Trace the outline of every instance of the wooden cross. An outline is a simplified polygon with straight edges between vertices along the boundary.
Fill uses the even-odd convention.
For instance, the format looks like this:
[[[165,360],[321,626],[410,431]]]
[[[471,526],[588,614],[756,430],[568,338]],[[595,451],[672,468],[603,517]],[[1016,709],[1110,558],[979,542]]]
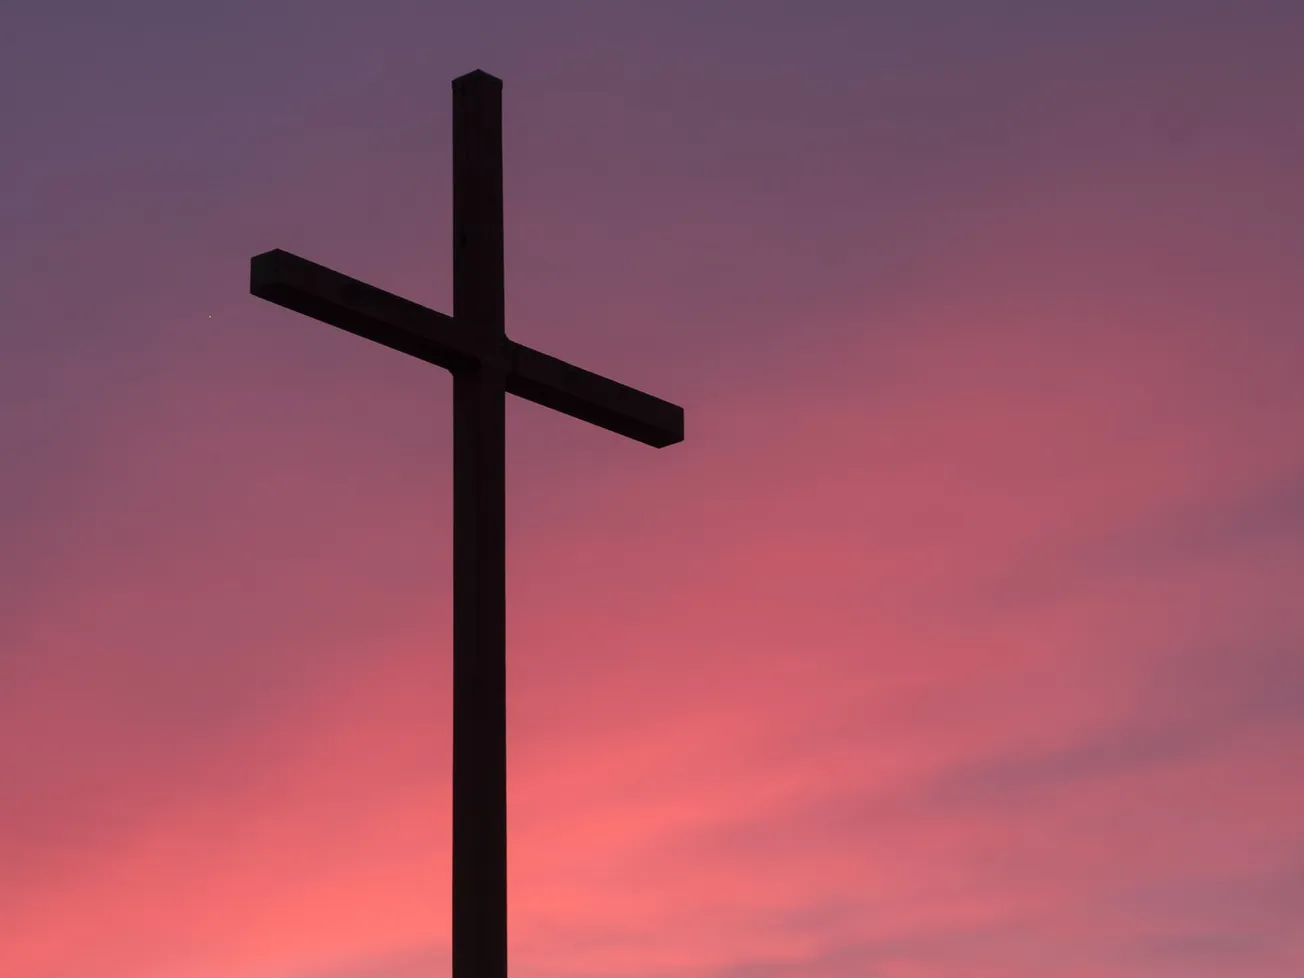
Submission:
[[[665,447],[683,440],[683,408],[509,340],[504,331],[501,80],[478,70],[453,80],[453,314],[452,318],[278,249],[251,259],[251,294],[450,370],[453,377],[454,475],[452,972],[454,978],[507,978],[504,419],[507,392],[655,447]]]

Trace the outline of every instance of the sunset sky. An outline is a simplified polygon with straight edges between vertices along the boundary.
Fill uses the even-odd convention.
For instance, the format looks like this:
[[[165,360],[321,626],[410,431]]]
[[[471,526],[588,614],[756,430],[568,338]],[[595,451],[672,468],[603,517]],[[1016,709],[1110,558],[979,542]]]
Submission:
[[[0,968],[3,978],[425,978],[449,974],[451,582],[451,382],[447,373],[248,295],[249,256],[278,247],[451,313],[450,80],[478,67],[504,79],[507,331],[515,339],[685,406],[686,442],[657,451],[519,400],[508,406],[510,939],[512,978],[1301,978],[1304,974],[1304,47],[1304,5],[1284,0],[796,0],[543,2],[38,0],[7,5],[0,35]]]

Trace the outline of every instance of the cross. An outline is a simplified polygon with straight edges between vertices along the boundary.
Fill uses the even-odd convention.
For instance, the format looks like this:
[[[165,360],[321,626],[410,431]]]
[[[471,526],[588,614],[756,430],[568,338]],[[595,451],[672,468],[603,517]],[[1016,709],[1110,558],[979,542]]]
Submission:
[[[453,314],[452,318],[279,249],[251,258],[251,294],[449,370],[453,376],[454,481],[452,968],[453,978],[507,978],[507,864],[505,686],[505,394],[510,393],[657,448],[683,440],[683,408],[517,343],[504,335],[504,309],[501,80],[479,70],[453,80]]]

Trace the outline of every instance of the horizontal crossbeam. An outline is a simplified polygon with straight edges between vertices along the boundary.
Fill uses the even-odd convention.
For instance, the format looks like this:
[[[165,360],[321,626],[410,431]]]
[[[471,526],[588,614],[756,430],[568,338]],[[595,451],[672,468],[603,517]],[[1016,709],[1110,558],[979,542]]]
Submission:
[[[657,448],[683,441],[683,408],[510,340],[498,347],[491,333],[279,249],[255,256],[251,261],[251,294],[451,371],[473,370],[482,364],[505,360],[507,392]]]

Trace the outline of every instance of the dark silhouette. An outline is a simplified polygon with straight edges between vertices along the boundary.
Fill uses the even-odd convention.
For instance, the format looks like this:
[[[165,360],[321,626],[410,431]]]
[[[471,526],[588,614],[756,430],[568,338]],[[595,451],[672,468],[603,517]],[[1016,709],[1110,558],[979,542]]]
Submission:
[[[277,249],[252,258],[250,293],[452,371],[454,382],[454,618],[452,934],[453,978],[507,978],[507,885],[506,842],[504,422],[505,393],[511,393],[655,447],[665,447],[683,440],[683,408],[511,341],[504,332],[501,80],[476,70],[453,81],[453,148],[454,314],[452,318]]]

